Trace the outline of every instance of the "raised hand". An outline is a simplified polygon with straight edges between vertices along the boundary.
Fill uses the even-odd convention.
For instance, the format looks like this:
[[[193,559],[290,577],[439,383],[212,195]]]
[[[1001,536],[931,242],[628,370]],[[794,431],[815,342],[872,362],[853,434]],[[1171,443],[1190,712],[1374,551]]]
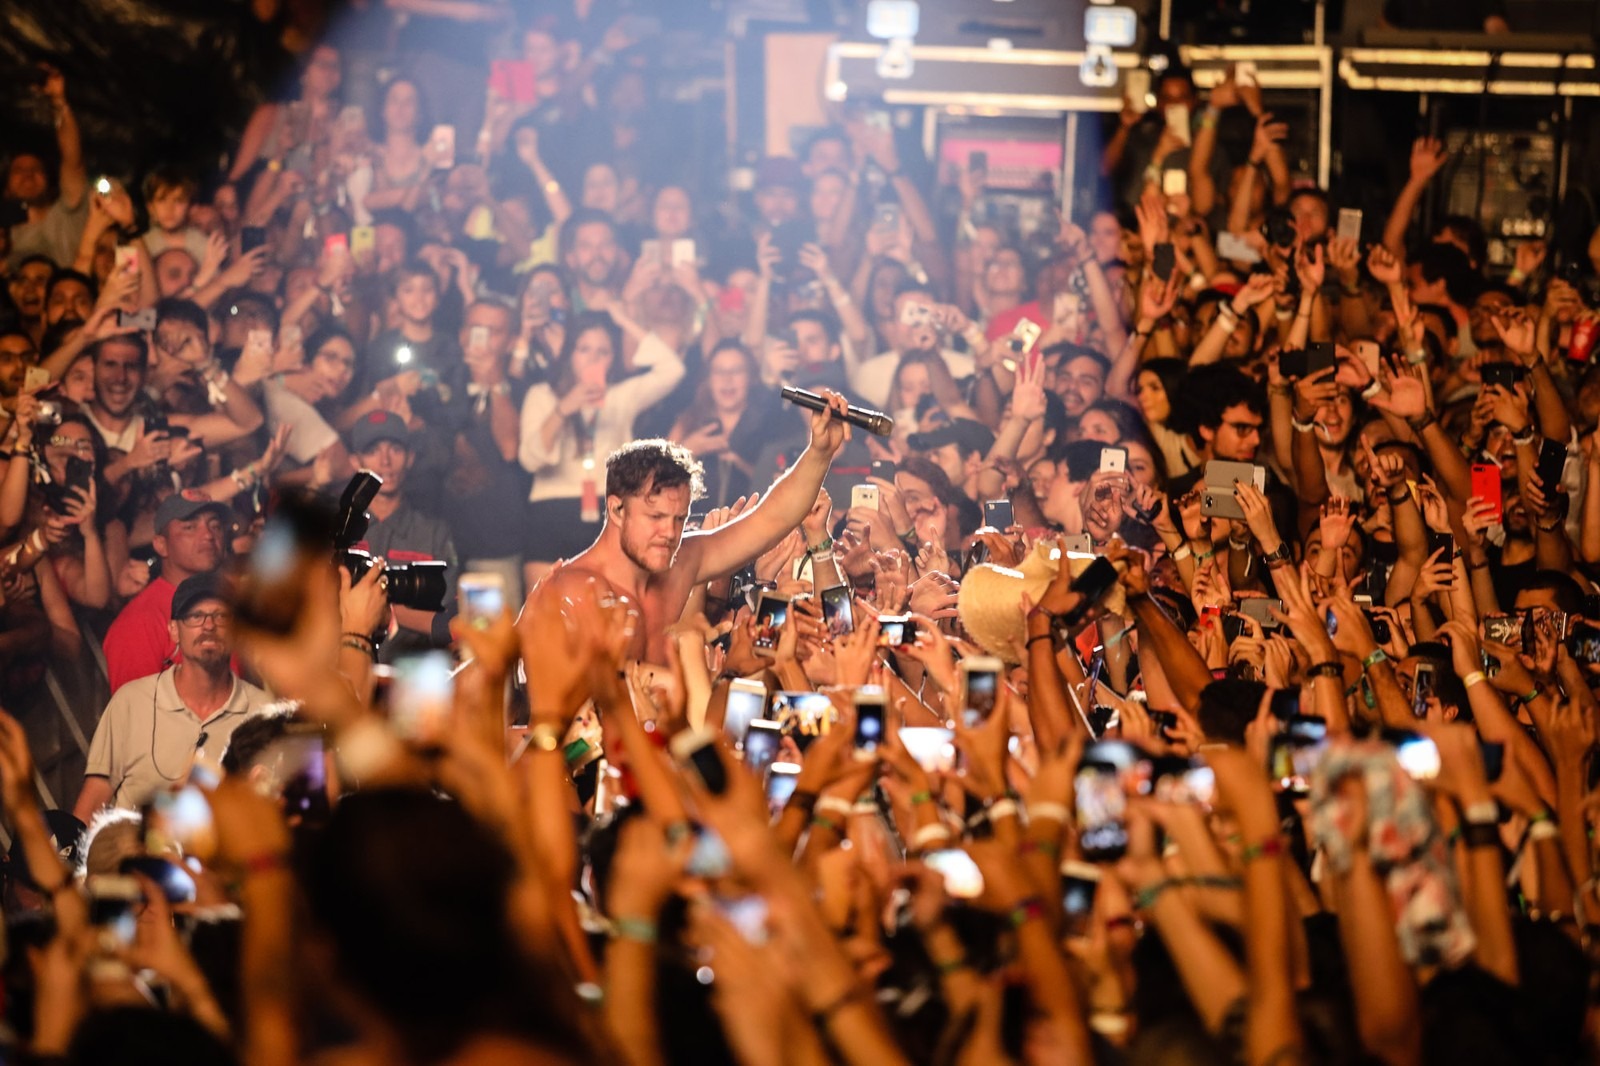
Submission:
[[[1422,137],[1413,142],[1409,162],[1411,183],[1420,185],[1429,182],[1449,160],[1449,153],[1442,141],[1436,138]]]
[[[1402,284],[1404,263],[1382,244],[1374,244],[1369,251],[1367,261],[1368,270],[1376,281],[1386,286],[1392,286]]]

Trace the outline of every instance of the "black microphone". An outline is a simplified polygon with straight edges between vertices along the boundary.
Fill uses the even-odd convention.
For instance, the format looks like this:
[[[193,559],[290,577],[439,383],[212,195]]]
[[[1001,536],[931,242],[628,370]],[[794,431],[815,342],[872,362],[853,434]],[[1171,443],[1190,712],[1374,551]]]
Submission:
[[[894,420],[885,413],[855,406],[850,404],[842,420],[880,436],[890,436],[894,429]],[[817,393],[791,386],[784,386],[781,391],[782,399],[814,411],[832,410],[825,399]]]

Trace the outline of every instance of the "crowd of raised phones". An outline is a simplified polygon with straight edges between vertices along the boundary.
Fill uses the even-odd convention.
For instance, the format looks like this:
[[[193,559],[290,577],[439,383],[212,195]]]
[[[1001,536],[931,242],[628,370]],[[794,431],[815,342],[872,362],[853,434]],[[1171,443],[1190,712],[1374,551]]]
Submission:
[[[1569,262],[1529,240],[1496,269],[1474,219],[1414,217],[1449,154],[1420,139],[1389,217],[1362,219],[1295,175],[1254,80],[1231,73],[1206,95],[1176,66],[1107,126],[1100,211],[1019,234],[991,206],[984,160],[933,168],[886,113],[859,106],[753,169],[746,193],[704,188],[661,115],[649,20],[511,16],[499,3],[403,3],[390,49],[345,34],[304,48],[292,90],[257,110],[219,172],[120,174],[80,138],[66,78],[46,68],[37,90],[54,126],[5,134],[4,296],[0,296],[0,705],[0,805],[12,846],[4,868],[4,1039],[13,1062],[652,1063],[1580,1063],[1596,1059],[1596,681],[1600,663],[1600,373],[1595,370],[1600,232]],[[30,744],[62,712],[85,722],[82,784],[46,804]],[[843,401],[892,417],[890,434],[841,429]],[[821,395],[823,412],[784,403],[786,385]]]

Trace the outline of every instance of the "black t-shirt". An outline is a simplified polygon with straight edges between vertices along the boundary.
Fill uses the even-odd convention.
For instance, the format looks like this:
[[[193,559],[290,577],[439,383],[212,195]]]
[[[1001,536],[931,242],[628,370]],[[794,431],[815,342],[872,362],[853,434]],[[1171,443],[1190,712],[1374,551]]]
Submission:
[[[500,558],[519,554],[526,539],[526,510],[532,479],[515,456],[508,461],[503,458],[491,432],[487,397],[480,411],[478,398],[468,393],[459,430],[459,445],[453,453],[453,463],[445,489],[445,512],[457,551],[465,559]],[[519,413],[528,387],[527,382],[511,382],[508,400]]]

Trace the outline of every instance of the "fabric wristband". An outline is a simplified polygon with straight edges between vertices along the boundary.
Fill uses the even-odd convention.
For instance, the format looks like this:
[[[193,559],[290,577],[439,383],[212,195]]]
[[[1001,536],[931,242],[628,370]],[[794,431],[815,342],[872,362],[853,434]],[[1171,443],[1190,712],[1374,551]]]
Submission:
[[[1027,807],[1029,822],[1036,822],[1040,820],[1053,820],[1064,825],[1071,817],[1071,812],[1065,804],[1048,801],[1030,802]]]
[[[851,812],[852,806],[848,801],[836,796],[825,796],[816,802],[814,808],[818,814],[834,813],[846,818]]]
[[[650,919],[638,917],[619,917],[613,919],[611,923],[613,938],[628,940],[644,944],[653,944],[657,942],[658,936],[657,924]]]
[[[950,838],[950,830],[944,825],[940,823],[931,823],[920,828],[912,835],[911,844],[915,850],[925,850],[931,843],[946,841]]]

